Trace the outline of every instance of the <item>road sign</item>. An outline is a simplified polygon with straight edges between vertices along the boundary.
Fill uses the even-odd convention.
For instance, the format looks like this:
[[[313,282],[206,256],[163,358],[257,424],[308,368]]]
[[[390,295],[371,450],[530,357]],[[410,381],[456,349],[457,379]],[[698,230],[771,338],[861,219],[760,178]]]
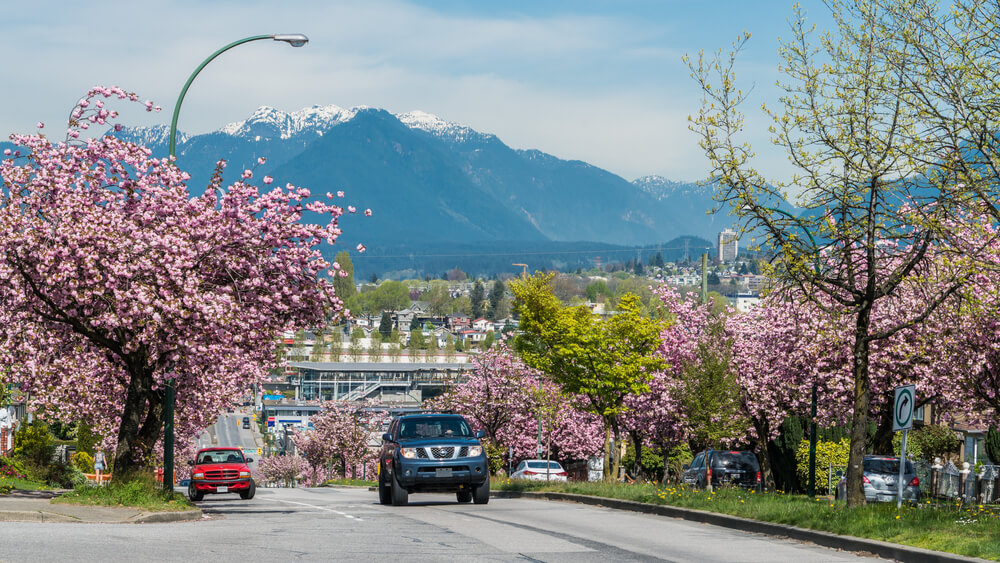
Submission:
[[[895,389],[895,393],[893,407],[893,431],[908,430],[912,428],[913,420],[913,415],[915,408],[915,385],[899,386]]]

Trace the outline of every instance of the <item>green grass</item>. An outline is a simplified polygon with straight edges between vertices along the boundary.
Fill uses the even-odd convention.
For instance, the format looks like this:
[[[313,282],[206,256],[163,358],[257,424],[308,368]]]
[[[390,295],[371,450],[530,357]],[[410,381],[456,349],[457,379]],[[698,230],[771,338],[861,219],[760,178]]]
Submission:
[[[44,483],[25,478],[5,477],[0,477],[0,494],[9,487],[11,490],[49,490],[51,487]]]
[[[879,503],[848,509],[845,503],[824,498],[810,499],[806,496],[780,493],[760,493],[728,488],[709,493],[677,485],[589,483],[584,482],[551,483],[501,479],[492,481],[491,487],[495,490],[536,491],[569,493],[696,509],[847,535],[896,543],[934,550],[1000,561],[1000,507],[993,505],[964,505],[953,503],[905,505],[897,511],[894,503]]]
[[[340,485],[364,487],[372,487],[377,486],[377,482],[373,480],[351,479],[333,479],[322,482],[324,486],[329,485]]]
[[[80,486],[70,492],[53,499],[52,502],[57,503],[137,508],[153,512],[190,510],[196,508],[184,495],[174,492],[168,494],[163,491],[162,485],[150,476],[142,475],[126,481],[112,480],[103,486],[87,485]]]

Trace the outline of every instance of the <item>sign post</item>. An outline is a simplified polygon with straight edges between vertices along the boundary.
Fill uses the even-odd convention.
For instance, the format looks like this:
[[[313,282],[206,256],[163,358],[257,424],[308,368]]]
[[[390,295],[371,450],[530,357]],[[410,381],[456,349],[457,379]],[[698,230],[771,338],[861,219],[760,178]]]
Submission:
[[[902,431],[901,450],[899,460],[899,473],[897,483],[897,509],[901,507],[903,493],[906,456],[907,434],[912,427],[915,404],[915,385],[899,386],[895,390],[893,408],[893,432]]]

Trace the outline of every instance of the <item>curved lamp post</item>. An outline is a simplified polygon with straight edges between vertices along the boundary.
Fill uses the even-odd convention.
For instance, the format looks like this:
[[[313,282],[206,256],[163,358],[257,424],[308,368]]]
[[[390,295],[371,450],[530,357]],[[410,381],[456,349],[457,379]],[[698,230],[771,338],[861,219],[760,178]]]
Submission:
[[[175,157],[177,124],[180,110],[183,100],[189,88],[198,74],[213,60],[223,53],[235,47],[249,42],[268,39],[287,43],[294,47],[300,47],[308,43],[308,38],[302,34],[273,34],[247,37],[233,42],[219,49],[203,61],[194,71],[184,85],[176,102],[172,118],[169,136],[169,157]],[[164,491],[173,492],[174,438],[174,414],[175,392],[174,378],[171,378],[167,383],[164,396],[164,462],[163,479]]]

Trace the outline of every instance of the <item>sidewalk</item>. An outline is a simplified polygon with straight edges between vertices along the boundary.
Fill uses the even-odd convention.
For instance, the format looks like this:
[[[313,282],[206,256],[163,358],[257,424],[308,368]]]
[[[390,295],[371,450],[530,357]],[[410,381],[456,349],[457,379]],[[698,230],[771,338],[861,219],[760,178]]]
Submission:
[[[24,491],[16,490],[6,495],[0,495],[0,521],[46,522],[105,523],[144,523],[175,522],[202,519],[202,510],[194,510],[175,512],[145,512],[140,509],[70,504],[50,504],[50,500],[64,491]]]

